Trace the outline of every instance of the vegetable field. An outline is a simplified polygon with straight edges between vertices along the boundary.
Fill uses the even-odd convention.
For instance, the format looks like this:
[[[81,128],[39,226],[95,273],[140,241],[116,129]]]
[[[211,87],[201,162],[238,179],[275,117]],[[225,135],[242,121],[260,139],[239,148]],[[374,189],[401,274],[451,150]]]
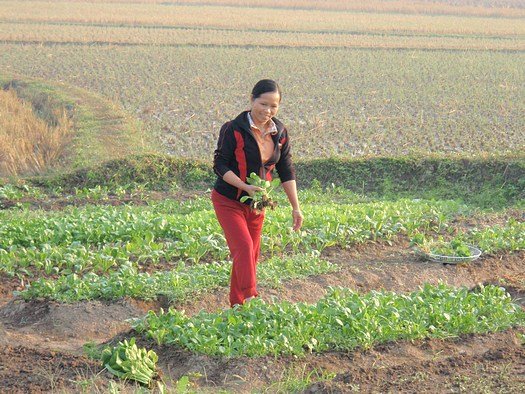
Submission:
[[[41,338],[47,351],[74,354],[78,361],[101,352],[105,342],[113,345],[104,349],[107,370],[136,383],[117,383],[107,376],[92,375],[72,364],[63,372],[48,370],[54,381],[43,378],[36,383],[8,381],[9,387],[22,389],[24,383],[35,389],[66,386],[73,390],[138,390],[137,381],[151,381],[152,391],[183,386],[199,391],[299,391],[290,381],[304,388],[323,385],[328,389],[385,389],[386,382],[361,380],[358,374],[347,383],[341,380],[351,369],[341,359],[345,353],[364,358],[379,357],[394,361],[393,348],[435,356],[441,362],[454,359],[458,339],[472,354],[463,367],[448,367],[455,378],[440,378],[439,387],[447,392],[483,384],[502,385],[512,391],[524,386],[517,374],[523,354],[525,315],[523,308],[525,229],[522,210],[512,208],[490,213],[454,200],[426,200],[402,198],[388,201],[359,195],[340,188],[301,190],[300,195],[306,220],[300,233],[290,231],[291,220],[283,191],[272,191],[278,207],[267,212],[258,274],[261,297],[242,308],[228,309],[228,285],[231,266],[225,241],[213,212],[207,191],[196,192],[186,201],[168,193],[159,199],[144,191],[132,204],[119,202],[133,191],[103,194],[96,190],[77,190],[69,204],[57,209],[35,209],[38,204],[59,196],[54,192],[8,185],[0,188],[4,201],[25,201],[0,212],[0,284],[3,296],[0,312],[4,337],[26,349]],[[426,245],[439,241],[475,243],[483,252],[483,258],[463,265],[446,265],[430,262],[422,257]],[[117,351],[125,360],[141,359],[154,350],[160,376],[143,364],[136,370],[116,363]],[[499,364],[485,346],[501,346],[500,341],[509,341],[501,351],[512,361]],[[436,376],[420,367],[413,366],[422,375],[412,383],[430,387]],[[409,389],[409,371],[400,373],[389,388]],[[140,350],[119,350],[125,339],[136,338]],[[20,349],[4,343],[6,355]],[[263,373],[251,370],[259,362],[264,366]],[[237,369],[246,376],[241,381],[231,368]],[[96,361],[83,361],[97,372]],[[468,364],[475,360],[482,373]],[[40,364],[45,351],[35,358]],[[68,372],[81,375],[66,378]]]
[[[525,393],[525,32],[525,8],[520,0],[386,0],[356,1],[330,0],[183,0],[177,1],[135,0],[11,1],[0,1],[0,79],[3,89],[29,103],[28,111],[51,124],[58,106],[71,121],[73,134],[60,159],[38,176],[0,177],[0,391],[12,393],[267,393],[366,392]],[[251,86],[262,77],[278,80],[284,92],[278,118],[289,128],[304,223],[299,232],[292,231],[292,211],[277,178],[269,183],[252,176],[249,182],[263,187],[251,205],[266,210],[257,275],[259,297],[240,307],[230,308],[228,298],[232,260],[210,199],[213,176],[210,164],[221,124],[247,108]],[[430,261],[432,255],[465,259],[448,264]]]

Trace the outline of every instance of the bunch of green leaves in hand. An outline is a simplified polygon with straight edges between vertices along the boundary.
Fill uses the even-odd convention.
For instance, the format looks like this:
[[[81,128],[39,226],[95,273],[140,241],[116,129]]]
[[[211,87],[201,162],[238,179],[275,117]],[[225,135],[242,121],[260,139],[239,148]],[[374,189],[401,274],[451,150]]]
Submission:
[[[280,184],[280,180],[276,179],[269,181],[262,179],[256,174],[253,171],[247,179],[247,183],[254,186],[261,188],[261,190],[256,191],[253,196],[245,196],[240,199],[240,202],[245,202],[249,199],[251,199],[250,206],[252,209],[260,211],[267,207],[273,209],[277,206],[277,202],[273,200],[270,196],[272,191]]]
[[[135,338],[131,338],[129,341],[119,342],[117,346],[112,349],[106,348],[103,350],[102,357],[103,366],[111,373],[116,376],[123,379],[137,381],[145,385],[149,386],[153,378],[157,375],[156,368],[156,362],[159,360],[157,355],[153,350],[148,351],[143,348],[138,348],[135,342]]]

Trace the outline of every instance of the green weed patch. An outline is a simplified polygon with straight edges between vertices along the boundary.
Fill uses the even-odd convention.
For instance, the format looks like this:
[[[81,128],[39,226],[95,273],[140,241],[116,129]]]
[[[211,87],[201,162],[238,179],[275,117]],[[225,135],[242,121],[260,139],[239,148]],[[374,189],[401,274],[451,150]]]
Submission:
[[[476,206],[485,207],[504,207],[525,201],[525,160],[523,156],[494,155],[486,157],[480,155],[473,158],[458,156],[424,156],[408,155],[399,157],[333,158],[314,160],[297,160],[295,164],[300,189],[318,185],[322,187],[338,186],[359,194],[392,199],[402,198],[457,199]],[[71,173],[44,178],[30,178],[31,183],[48,188],[60,187],[71,192],[76,188],[93,188],[103,186],[115,188],[123,185],[138,184],[149,190],[171,190],[175,188],[191,189],[206,189],[212,187],[215,177],[209,163],[196,160],[182,159],[164,155],[150,154],[152,155],[131,156],[106,162],[96,166],[82,168]]]

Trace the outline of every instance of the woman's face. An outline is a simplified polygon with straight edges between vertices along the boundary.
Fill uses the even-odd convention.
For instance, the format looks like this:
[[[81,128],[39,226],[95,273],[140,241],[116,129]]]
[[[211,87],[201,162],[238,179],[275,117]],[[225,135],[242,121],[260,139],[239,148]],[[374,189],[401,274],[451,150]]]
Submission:
[[[268,92],[261,95],[257,98],[251,100],[251,114],[252,118],[256,124],[265,124],[270,121],[271,117],[275,116],[278,112],[280,101],[280,96],[278,92]]]

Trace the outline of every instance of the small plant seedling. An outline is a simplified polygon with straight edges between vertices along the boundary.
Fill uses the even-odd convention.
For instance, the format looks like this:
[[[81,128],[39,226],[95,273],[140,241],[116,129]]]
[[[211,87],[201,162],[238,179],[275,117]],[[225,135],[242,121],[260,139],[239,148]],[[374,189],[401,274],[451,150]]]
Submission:
[[[101,360],[102,358],[102,351],[94,341],[89,341],[83,345],[83,350],[85,355],[89,358],[95,360]]]
[[[264,208],[269,207],[273,209],[277,206],[277,202],[271,198],[271,193],[280,183],[280,179],[275,179],[271,181],[263,180],[256,174],[253,171],[247,179],[248,184],[260,187],[262,190],[255,192],[254,197],[248,196],[243,196],[239,201],[243,203],[250,199],[251,199],[250,206],[253,209],[257,211],[262,211]]]

